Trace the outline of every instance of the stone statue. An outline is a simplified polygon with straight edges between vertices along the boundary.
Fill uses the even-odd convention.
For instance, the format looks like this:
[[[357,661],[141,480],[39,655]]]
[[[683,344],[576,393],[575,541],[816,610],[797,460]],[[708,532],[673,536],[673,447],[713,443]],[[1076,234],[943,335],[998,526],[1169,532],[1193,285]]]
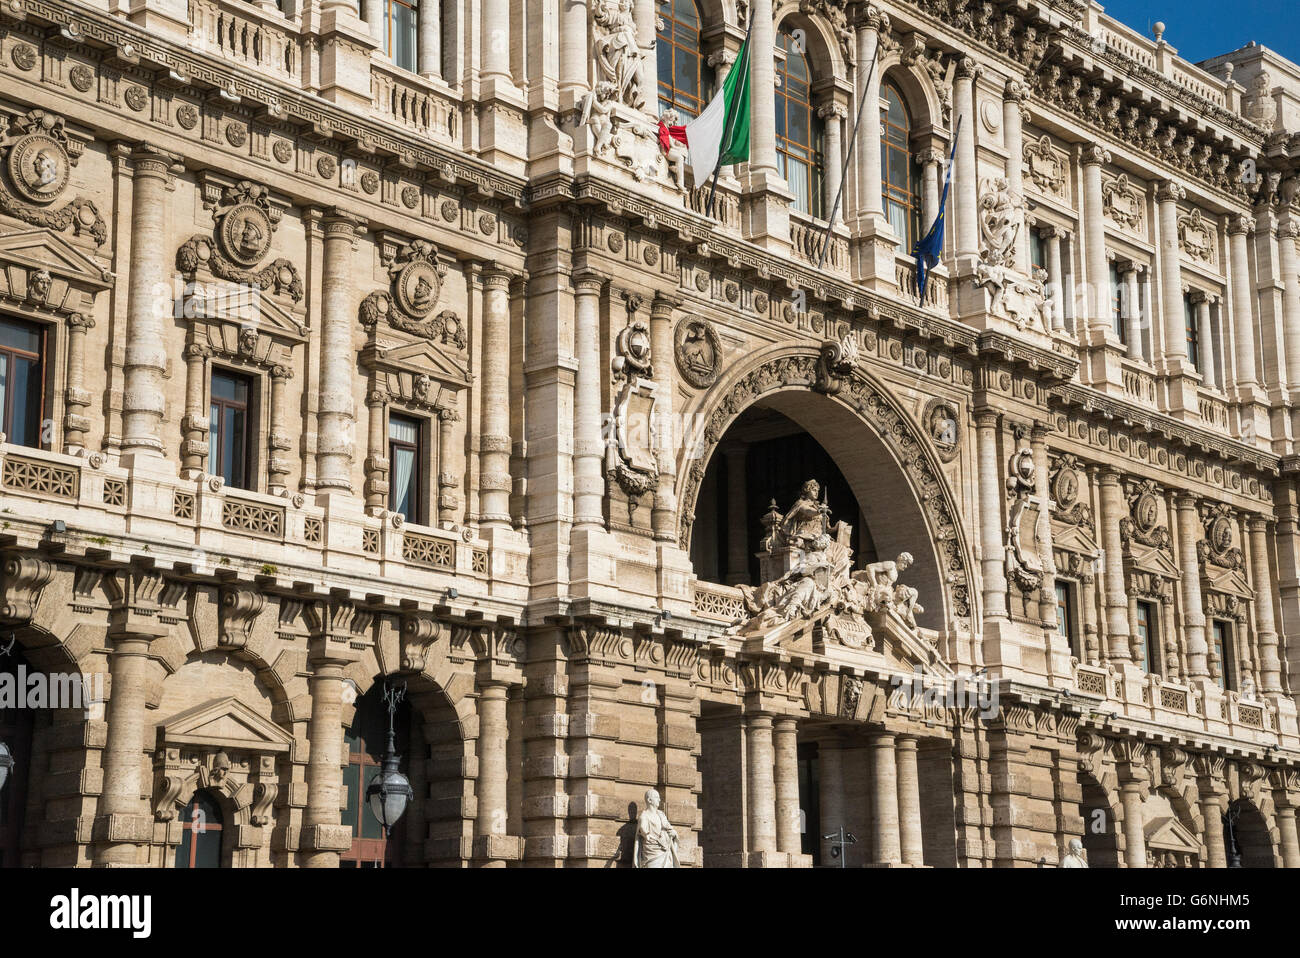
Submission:
[[[824,502],[818,502],[821,486],[814,480],[808,480],[802,487],[799,498],[784,517],[780,527],[783,539],[789,545],[806,550],[815,547],[817,540],[828,533],[828,510]]]
[[[1068,845],[1068,852],[1061,860],[1059,868],[1087,868],[1089,867],[1083,855],[1083,848],[1081,840],[1077,838],[1072,838]]]
[[[1030,505],[1029,499],[1034,490],[1036,469],[1031,449],[1023,448],[1013,454],[1010,463],[1010,474],[1007,480],[1007,493],[1013,499],[1008,515],[1006,534],[1008,546],[1006,562],[1008,572],[1021,590],[1027,592],[1038,587],[1041,580],[1041,570],[1036,561],[1026,554],[1021,542],[1022,517]]]
[[[1004,266],[1010,268],[1015,266],[1015,247],[1020,232],[1024,225],[1024,201],[1020,195],[1011,190],[1005,177],[997,177],[983,182],[979,203],[980,213],[979,222],[984,244],[981,254],[983,260],[991,266]]]
[[[632,0],[598,0],[593,10],[593,21],[605,31],[597,35],[592,48],[600,79],[612,83],[615,93],[614,100],[640,110],[644,104],[639,75],[643,53],[638,45]]]
[[[680,868],[678,852],[678,836],[660,807],[661,799],[656,789],[651,788],[644,793],[645,807],[639,816],[634,849],[633,866],[639,868]]]
[[[686,174],[689,167],[689,149],[685,143],[670,138],[668,150],[665,155],[670,179],[678,190],[687,191],[687,186]],[[678,126],[681,122],[680,117],[675,109],[670,108],[662,113],[659,121],[666,127]]]
[[[909,552],[902,552],[895,561],[886,560],[868,564],[863,570],[853,573],[853,578],[866,584],[873,599],[872,606],[873,610],[884,606],[892,606],[895,600],[899,573],[907,570],[913,562],[913,558]],[[915,590],[911,590],[911,600],[914,604],[916,594]]]
[[[592,152],[598,156],[610,148],[616,131],[613,107],[616,90],[612,82],[600,82],[584,97],[581,124],[589,126],[592,137]]]

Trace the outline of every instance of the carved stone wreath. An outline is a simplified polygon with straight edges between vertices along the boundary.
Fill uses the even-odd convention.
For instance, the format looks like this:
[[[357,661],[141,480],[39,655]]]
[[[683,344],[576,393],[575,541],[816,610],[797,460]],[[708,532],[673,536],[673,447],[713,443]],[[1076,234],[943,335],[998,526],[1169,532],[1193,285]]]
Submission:
[[[906,416],[894,404],[860,369],[849,377],[842,392],[833,400],[852,408],[867,423],[901,463],[916,494],[933,541],[951,615],[961,619],[971,617],[974,583],[952,499],[927,453],[927,446]],[[682,548],[689,548],[695,505],[710,457],[728,427],[747,407],[766,393],[790,389],[811,389],[816,379],[817,354],[809,353],[774,357],[752,369],[718,395],[709,397],[703,408],[712,410],[703,431],[702,450],[708,453],[690,461],[681,485],[679,539]]]
[[[225,188],[213,212],[215,223],[212,239],[201,235],[192,237],[177,250],[177,269],[191,282],[199,267],[205,266],[216,276],[229,281],[288,295],[295,303],[303,298],[303,284],[296,268],[288,259],[280,258],[259,270],[255,268],[270,250],[272,237],[281,212],[270,203],[269,191],[264,187],[246,180]]]
[[[374,291],[365,297],[359,308],[359,320],[364,327],[372,330],[384,320],[392,327],[419,337],[463,349],[468,344],[464,324],[455,312],[446,309],[430,317],[439,300],[446,268],[438,259],[438,249],[433,243],[417,239],[398,251],[389,267],[390,291]]]

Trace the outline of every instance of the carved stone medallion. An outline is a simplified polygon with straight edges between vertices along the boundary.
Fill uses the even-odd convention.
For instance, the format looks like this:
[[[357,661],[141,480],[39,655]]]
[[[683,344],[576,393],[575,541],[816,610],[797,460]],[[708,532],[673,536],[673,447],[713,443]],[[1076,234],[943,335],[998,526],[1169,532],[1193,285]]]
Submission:
[[[955,458],[958,452],[961,435],[960,419],[957,411],[953,404],[943,399],[933,399],[927,406],[923,416],[923,421],[926,431],[930,437],[941,460],[947,462]]]
[[[1137,531],[1144,535],[1149,535],[1157,526],[1159,519],[1159,499],[1152,491],[1142,491],[1134,503],[1132,512]]]
[[[394,289],[400,307],[410,315],[416,318],[422,318],[432,311],[438,300],[441,287],[441,279],[436,266],[427,259],[413,257],[399,272],[396,278]]]
[[[720,370],[721,348],[719,339],[711,324],[701,318],[685,319],[676,326],[674,340],[676,365],[683,378],[692,386],[699,389],[708,388],[716,381]]]
[[[48,203],[56,199],[67,185],[70,171],[70,162],[67,152],[60,142],[43,130],[38,130],[21,137],[10,150],[7,163],[10,180],[16,192],[25,199],[38,203]]]
[[[224,253],[232,260],[242,266],[253,267],[265,256],[271,244],[272,226],[269,216],[263,209],[251,202],[243,202],[236,205],[222,217],[219,234]]]

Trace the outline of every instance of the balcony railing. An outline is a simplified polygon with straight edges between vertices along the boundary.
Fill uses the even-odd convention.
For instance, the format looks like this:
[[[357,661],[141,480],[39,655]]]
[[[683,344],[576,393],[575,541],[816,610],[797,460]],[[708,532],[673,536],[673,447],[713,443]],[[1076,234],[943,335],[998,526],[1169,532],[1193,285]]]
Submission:
[[[263,10],[251,4],[230,0],[189,0],[190,29],[188,41],[194,48],[246,66],[275,78],[299,85],[302,75],[298,26],[277,12]]]
[[[947,313],[949,308],[948,278],[945,270],[940,266],[931,271],[931,278],[926,284],[924,303],[918,294],[917,270],[915,258],[899,253],[896,258],[895,275],[899,295],[905,302]]]
[[[1125,363],[1123,369],[1123,384],[1125,396],[1133,401],[1146,405],[1154,406],[1157,392],[1155,375]]]
[[[459,101],[453,92],[434,81],[430,81],[375,59],[371,65],[371,85],[372,105],[379,116],[422,136],[449,146],[459,146]]]
[[[719,183],[716,188],[714,198],[713,218],[721,227],[739,232],[740,228],[740,204],[739,197],[728,184]],[[710,190],[710,184],[707,183],[685,193],[683,200],[686,209],[701,215],[706,215]]]
[[[822,254],[822,248],[826,240],[826,227],[824,221],[817,220],[791,209],[790,218],[790,235],[792,247],[795,257],[812,265],[816,265]],[[823,269],[838,272],[846,272],[848,268],[848,240],[833,230],[831,234],[830,243],[822,264]]]

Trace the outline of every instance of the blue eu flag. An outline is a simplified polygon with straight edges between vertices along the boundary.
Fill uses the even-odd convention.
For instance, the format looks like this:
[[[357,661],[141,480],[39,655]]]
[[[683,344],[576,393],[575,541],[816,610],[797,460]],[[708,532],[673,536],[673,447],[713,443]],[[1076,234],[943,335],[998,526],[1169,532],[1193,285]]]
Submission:
[[[913,254],[917,261],[917,281],[919,301],[923,303],[929,271],[940,262],[943,244],[946,203],[955,160],[955,154],[962,118],[959,116],[953,139],[953,143],[936,217],[928,232],[914,247]]]

